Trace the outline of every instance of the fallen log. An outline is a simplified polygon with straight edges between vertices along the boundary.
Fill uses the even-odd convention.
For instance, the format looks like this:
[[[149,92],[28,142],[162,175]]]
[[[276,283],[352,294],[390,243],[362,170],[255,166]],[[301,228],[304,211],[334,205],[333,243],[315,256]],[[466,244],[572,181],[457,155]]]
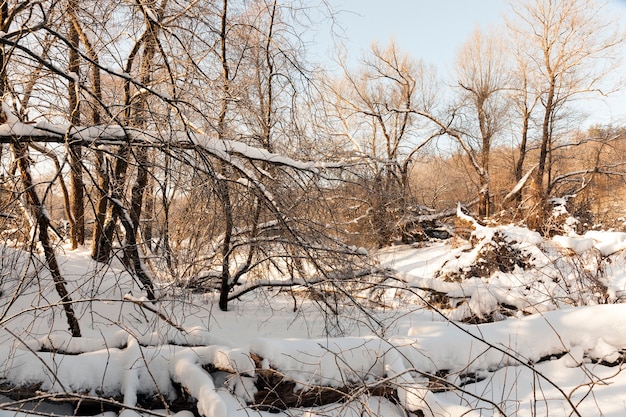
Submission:
[[[262,411],[277,412],[292,408],[315,407],[342,402],[348,399],[353,399],[363,394],[370,396],[378,396],[386,398],[395,403],[399,402],[396,388],[391,385],[379,384],[355,384],[336,387],[313,385],[302,386],[301,382],[292,379],[276,369],[263,367],[263,359],[257,355],[250,354],[257,368],[255,372],[257,379],[255,385],[257,390],[254,396],[254,400],[247,405],[251,407]]]
[[[180,394],[164,403],[160,395],[138,395],[137,405],[133,407],[124,404],[122,395],[114,396],[101,396],[84,393],[49,393],[41,390],[41,383],[17,386],[6,382],[0,384],[0,395],[4,397],[0,404],[0,410],[11,411],[41,411],[52,405],[60,406],[64,405],[71,407],[75,416],[91,416],[110,411],[118,413],[124,409],[131,409],[146,414],[162,415],[149,410],[157,410],[168,409],[173,412],[186,411],[195,411],[195,401],[189,397],[178,387]]]
[[[262,411],[277,412],[292,408],[311,407],[316,407],[341,402],[358,397],[358,394],[366,394],[370,396],[378,396],[386,398],[395,403],[399,401],[396,388],[388,385],[380,385],[369,387],[365,384],[339,387],[311,386],[298,389],[298,383],[278,371],[271,369],[258,369],[256,387],[257,391],[254,397],[254,402],[247,405]]]

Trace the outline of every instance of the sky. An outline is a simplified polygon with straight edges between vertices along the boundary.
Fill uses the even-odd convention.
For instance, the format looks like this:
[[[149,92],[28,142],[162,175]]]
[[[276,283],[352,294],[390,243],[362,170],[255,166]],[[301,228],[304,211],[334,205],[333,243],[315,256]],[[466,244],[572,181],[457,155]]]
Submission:
[[[395,39],[399,47],[414,56],[443,68],[452,63],[456,51],[476,25],[483,27],[500,22],[508,7],[506,0],[384,0],[330,0],[332,5],[338,13],[337,18],[344,31],[345,40],[349,48],[357,54],[363,50],[367,50],[373,41],[378,41],[384,44],[391,39]]]
[[[356,58],[369,48],[372,42],[377,41],[384,45],[393,38],[399,48],[414,57],[436,66],[441,78],[445,80],[449,78],[457,52],[469,35],[477,26],[483,29],[503,23],[505,15],[509,14],[510,8],[507,0],[329,0],[330,4],[337,13],[336,18],[341,29],[335,31],[341,34],[351,58]],[[617,118],[626,119],[626,89],[616,94],[605,103],[597,101],[592,104],[598,110],[593,113],[600,113],[598,123],[608,122]],[[626,29],[626,0],[608,0],[607,7],[609,14],[617,16]],[[325,33],[322,38],[327,46],[327,54],[333,50],[331,37]],[[626,79],[626,45],[623,49],[624,62],[622,74],[615,75]]]

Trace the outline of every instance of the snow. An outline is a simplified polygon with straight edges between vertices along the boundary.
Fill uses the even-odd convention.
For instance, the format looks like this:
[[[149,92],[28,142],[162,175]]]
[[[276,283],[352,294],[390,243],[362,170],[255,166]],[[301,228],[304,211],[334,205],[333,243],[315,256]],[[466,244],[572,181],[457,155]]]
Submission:
[[[213,294],[184,295],[163,287],[166,295],[149,310],[142,307],[143,293],[118,264],[102,270],[90,259],[87,249],[57,252],[85,336],[81,338],[70,338],[51,278],[42,271],[35,272],[24,253],[4,247],[3,258],[13,258],[10,279],[4,278],[0,298],[0,380],[14,384],[41,384],[38,390],[53,393],[73,392],[121,398],[127,409],[120,413],[139,415],[135,408],[141,397],[159,393],[170,399],[176,398],[178,383],[196,400],[199,415],[210,417],[266,416],[270,414],[248,406],[256,391],[255,355],[261,359],[262,368],[275,370],[296,383],[296,392],[320,385],[335,388],[347,386],[365,387],[345,402],[284,411],[284,416],[404,416],[407,410],[431,416],[477,416],[481,415],[622,416],[626,408],[626,373],[622,372],[626,340],[626,304],[618,303],[626,293],[626,233],[593,231],[581,236],[570,233],[548,239],[514,225],[482,226],[473,222],[474,232],[470,241],[440,242],[421,247],[397,246],[368,254],[405,283],[386,292],[384,299],[393,302],[393,309],[367,311],[377,320],[370,320],[363,311],[349,310],[337,318],[322,316],[312,300],[300,299],[295,312],[292,295],[268,288],[247,293],[228,313],[217,310]],[[503,242],[525,262],[503,270],[494,267],[489,276],[472,276],[470,272],[487,249]],[[368,389],[385,384],[396,387],[399,403],[367,394]],[[0,417],[26,414],[5,405]],[[470,274],[461,279],[450,278],[456,270]],[[444,297],[440,301],[430,297],[433,291]],[[472,317],[483,324],[462,323]],[[177,417],[190,417],[189,411],[180,411]],[[270,284],[282,277],[264,277]],[[434,391],[435,382],[448,388]],[[437,307],[437,311],[426,307],[425,301]],[[11,400],[0,397],[0,403],[11,404]]]
[[[584,352],[586,357],[594,361],[607,360],[620,352],[626,339],[626,328],[620,324],[622,315],[626,313],[626,305],[602,305],[583,307],[569,310],[555,311],[492,323],[483,324],[479,326],[445,322],[421,324],[410,328],[406,336],[392,339],[391,343],[399,347],[400,351],[408,357],[415,368],[429,372],[445,369],[450,371],[477,372],[484,369],[497,369],[507,362],[528,363],[536,362],[545,357],[566,353],[575,350]],[[451,342],[444,345],[440,344],[442,339]],[[541,343],[537,343],[536,337],[541,335]],[[428,352],[427,357],[420,352]]]
[[[576,253],[576,254],[580,254],[594,247],[595,244],[593,239],[589,238],[581,238],[565,236],[558,235],[553,237],[553,241],[559,245],[564,248],[570,249]]]
[[[384,340],[373,337],[348,337],[344,338],[320,339],[282,339],[258,338],[252,341],[250,347],[251,352],[257,354],[266,360],[267,365],[279,370],[297,382],[302,387],[317,385],[336,387],[364,382],[371,383],[384,374],[384,354],[390,347]]]
[[[622,232],[608,232],[590,231],[585,234],[585,237],[592,239],[594,242],[594,246],[601,252],[604,257],[626,248],[626,233]]]

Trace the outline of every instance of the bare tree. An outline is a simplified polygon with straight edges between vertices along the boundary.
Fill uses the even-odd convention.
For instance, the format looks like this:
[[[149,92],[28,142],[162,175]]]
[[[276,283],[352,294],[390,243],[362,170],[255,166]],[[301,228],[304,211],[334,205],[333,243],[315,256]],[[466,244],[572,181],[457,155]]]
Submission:
[[[501,36],[498,32],[489,32],[485,34],[476,29],[469,38],[461,49],[457,58],[456,68],[458,84],[461,89],[461,106],[467,108],[470,112],[468,119],[473,125],[477,125],[477,130],[468,125],[465,129],[467,134],[459,137],[459,144],[470,159],[479,179],[479,204],[478,215],[483,216],[490,216],[492,212],[492,199],[490,189],[490,159],[491,149],[496,136],[502,129],[506,122],[507,104],[504,99],[503,92],[509,88],[508,62]]]
[[[514,176],[516,183],[523,179],[524,173],[524,165],[528,154],[529,138],[534,120],[533,116],[539,102],[540,97],[536,93],[535,80],[529,68],[529,63],[526,59],[521,42],[512,42],[511,54],[511,60],[515,62],[515,70],[510,71],[511,79],[511,85],[510,94],[512,103],[514,118],[520,121],[519,126],[519,133],[518,156],[515,165]],[[516,193],[516,199],[521,198],[521,193]]]
[[[409,208],[414,202],[411,197],[409,176],[415,156],[435,135],[423,130],[413,109],[432,106],[432,88],[434,80],[427,66],[410,58],[392,43],[385,48],[375,44],[369,54],[364,57],[361,68],[353,72],[343,63],[343,79],[332,87],[334,97],[333,112],[337,122],[337,128],[356,154],[366,159],[367,170],[364,179],[368,186],[366,199],[371,223],[377,236],[377,245],[383,246],[389,243],[394,232],[394,224],[411,213]]]
[[[517,49],[522,53],[525,63],[523,68],[536,84],[536,94],[541,104],[542,111],[538,166],[535,175],[540,189],[545,191],[545,184],[550,182],[551,173],[550,157],[555,141],[554,132],[560,120],[564,117],[566,108],[573,100],[601,92],[602,83],[613,68],[615,68],[617,48],[624,40],[624,34],[613,20],[606,18],[601,4],[595,0],[531,0],[520,3],[514,3],[513,8],[516,19],[508,24],[510,28],[516,35],[514,39],[522,45]]]

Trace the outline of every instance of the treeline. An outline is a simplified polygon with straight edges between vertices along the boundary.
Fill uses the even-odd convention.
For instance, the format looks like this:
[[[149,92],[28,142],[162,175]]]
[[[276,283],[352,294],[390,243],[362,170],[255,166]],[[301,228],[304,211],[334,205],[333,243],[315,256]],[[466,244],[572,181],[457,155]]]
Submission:
[[[595,126],[581,131],[574,131],[553,151],[550,176],[551,187],[545,192],[545,214],[551,216],[554,200],[565,201],[570,214],[580,220],[576,230],[581,233],[594,228],[617,229],[622,228],[626,212],[623,201],[626,190],[624,163],[626,159],[626,129],[602,126]],[[437,213],[453,207],[458,202],[475,202],[479,180],[470,167],[471,163],[463,153],[457,151],[451,155],[430,157],[416,163],[413,176],[413,190],[419,201],[424,201],[426,207]],[[529,213],[524,203],[532,198],[532,189],[528,184],[517,194],[512,194],[518,184],[514,169],[519,150],[514,146],[499,145],[492,150],[491,161],[491,187],[494,213],[490,218],[496,221],[518,221],[525,225]],[[547,233],[559,231],[561,225],[550,223],[549,217],[544,224],[538,224],[538,231]],[[536,160],[539,149],[531,149],[528,153],[530,161]],[[529,172],[533,172],[534,166],[530,165]]]
[[[571,102],[593,95],[613,73],[614,57],[625,36],[593,0],[516,2],[505,25],[485,31],[476,30],[459,51],[453,79],[442,79],[425,63],[403,53],[394,44],[374,46],[353,66],[347,56],[338,56],[340,71],[328,72],[308,58],[305,39],[316,15],[306,2],[273,0],[200,2],[68,0],[1,2],[0,93],[3,98],[1,208],[3,242],[14,245],[39,243],[46,250],[48,266],[54,270],[54,244],[67,238],[73,248],[90,244],[93,259],[105,263],[118,256],[154,298],[151,274],[199,289],[218,289],[223,310],[237,293],[232,290],[246,280],[264,281],[277,274],[292,277],[294,285],[329,284],[359,276],[366,260],[364,248],[383,246],[454,209],[459,202],[482,218],[506,217],[544,231],[550,198],[577,195],[577,204],[598,221],[617,213],[608,196],[617,195],[623,173],[623,131],[605,127],[582,131],[572,128],[580,118]]]

